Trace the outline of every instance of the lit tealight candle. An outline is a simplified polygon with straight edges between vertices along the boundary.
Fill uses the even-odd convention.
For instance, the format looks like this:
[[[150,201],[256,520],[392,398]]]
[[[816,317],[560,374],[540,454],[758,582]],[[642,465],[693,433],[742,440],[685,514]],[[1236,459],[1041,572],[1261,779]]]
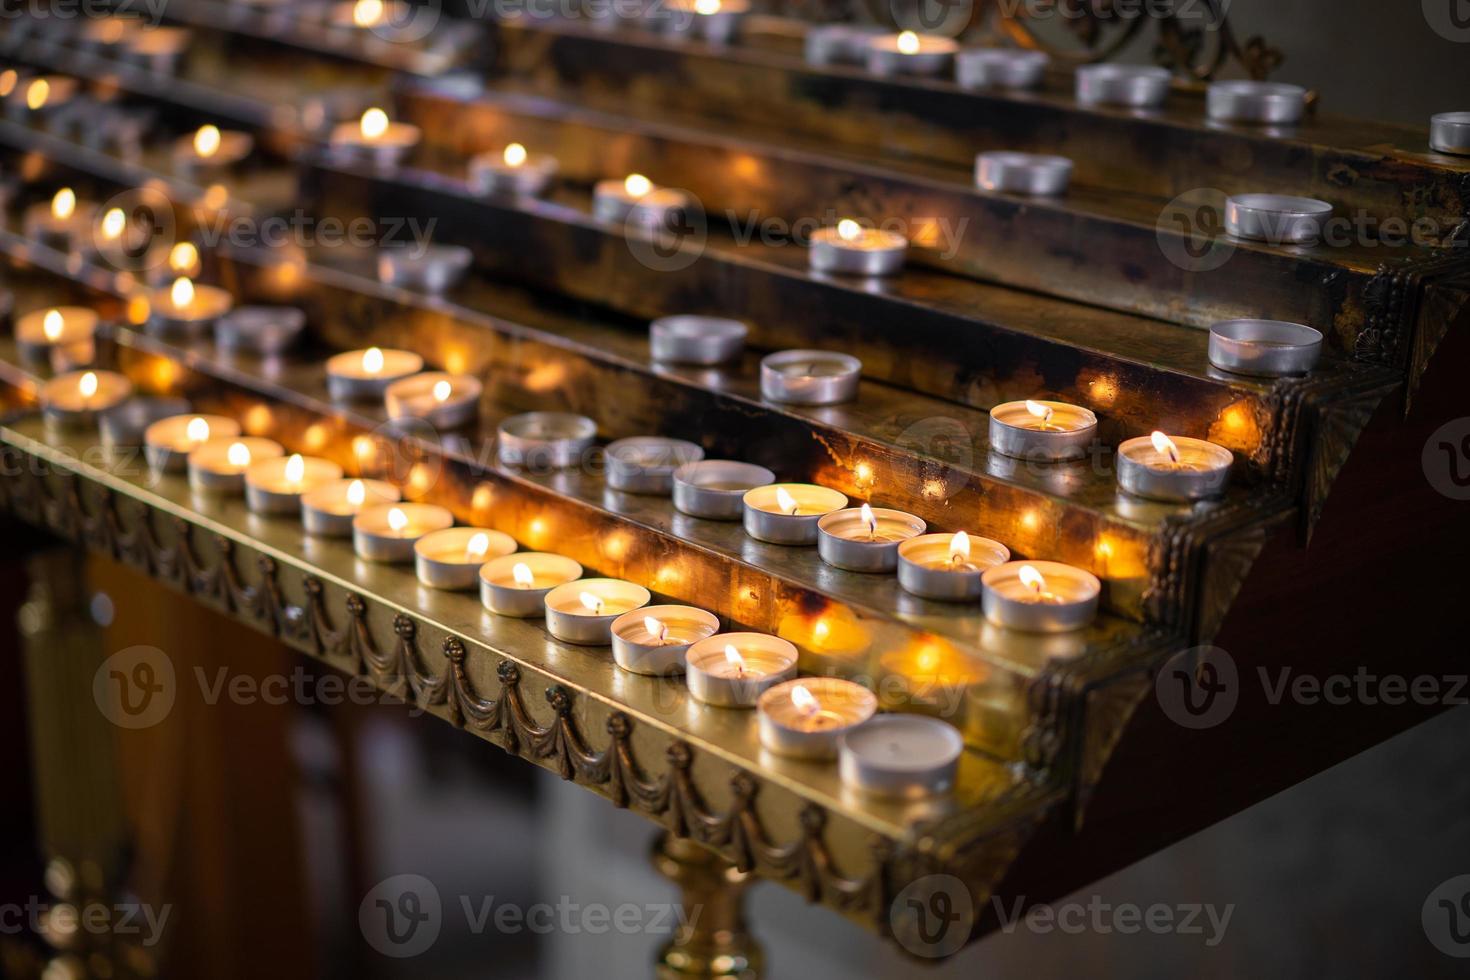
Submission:
[[[757,540],[786,545],[811,545],[818,541],[818,520],[847,506],[848,498],[839,491],[818,485],[783,483],[760,486],[747,491],[743,496],[743,519],[746,533]]]
[[[383,109],[371,106],[356,122],[344,122],[333,128],[330,139],[331,152],[338,161],[348,164],[366,163],[382,170],[396,169],[422,138],[420,129],[412,124],[392,121]]]
[[[959,531],[952,534],[927,534],[914,537],[899,544],[897,567],[899,584],[908,592],[926,598],[950,601],[974,601],[981,597],[981,578],[984,570],[1010,560],[1009,548],[997,541]]]
[[[534,618],[545,615],[545,598],[553,589],[579,579],[583,573],[582,565],[562,555],[539,552],[525,552],[494,559],[481,567],[479,573],[482,605],[492,613],[518,618]]]
[[[196,179],[210,178],[216,179],[249,156],[253,146],[253,139],[248,133],[222,129],[207,123],[191,134],[178,138],[174,143],[172,154],[175,165],[182,173]]]
[[[115,372],[87,370],[70,372],[56,376],[42,385],[38,395],[44,418],[51,423],[77,428],[90,427],[98,414],[116,406],[132,395],[132,384],[126,377]]]
[[[333,355],[326,362],[328,395],[337,400],[378,400],[383,398],[389,385],[423,370],[423,358],[410,351],[374,347],[363,350],[354,350]]]
[[[22,360],[32,365],[48,365],[57,370],[66,370],[90,364],[95,356],[95,339],[98,317],[94,311],[85,307],[65,306],[32,311],[18,318],[15,323],[15,338],[18,352]]]
[[[212,439],[232,439],[240,435],[240,426],[234,419],[217,415],[183,414],[160,419],[148,425],[144,432],[144,454],[149,466],[157,471],[175,472],[184,471],[189,453]]]
[[[486,528],[468,527],[451,527],[425,535],[416,542],[414,547],[416,576],[421,583],[429,587],[446,590],[466,590],[476,587],[481,567],[487,562],[513,553],[517,546],[515,540],[502,532]]]
[[[690,203],[687,194],[676,189],[657,187],[645,176],[634,173],[621,180],[613,179],[600,180],[594,185],[593,204],[593,217],[606,222],[634,221],[648,227],[668,227],[675,217],[685,211]]]
[[[343,471],[339,465],[329,460],[295,454],[290,456],[258,460],[251,463],[245,473],[245,495],[248,508],[257,514],[299,514],[301,497],[315,487],[342,479]]]
[[[767,400],[784,404],[805,405],[832,405],[856,399],[861,373],[861,360],[850,355],[827,351],[797,349],[773,353],[762,358],[760,366],[761,395]]]
[[[646,606],[652,597],[648,590],[631,582],[606,578],[576,580],[557,587],[547,593],[544,600],[548,631],[557,639],[576,644],[601,646],[611,644],[611,624],[626,612]]]
[[[88,203],[80,202],[70,187],[59,188],[50,200],[32,205],[24,212],[23,230],[26,237],[48,247],[67,252],[88,250],[93,244],[92,231],[96,208]]]
[[[383,503],[363,507],[354,517],[352,529],[354,551],[360,559],[382,563],[406,563],[414,560],[416,542],[425,535],[453,526],[453,516],[446,508],[426,503]]]
[[[1057,461],[1084,458],[1096,435],[1097,417],[1090,410],[1062,402],[1027,399],[999,404],[990,412],[989,437],[992,449],[1007,456],[1038,461]]]
[[[308,534],[327,537],[346,537],[351,535],[353,518],[366,506],[397,502],[402,498],[398,488],[384,481],[365,479],[343,479],[314,486],[301,497],[301,513],[303,525]]]
[[[748,0],[668,0],[661,12],[666,31],[674,37],[701,37],[713,43],[722,44],[731,42],[749,9]]]
[[[924,533],[927,527],[922,519],[902,511],[872,507],[865,502],[859,508],[838,510],[818,518],[818,552],[823,561],[836,567],[852,571],[875,573],[893,571],[897,565],[899,543]]]
[[[384,399],[389,419],[421,419],[440,429],[453,429],[475,421],[483,386],[477,378],[467,375],[453,375],[442,372],[422,372],[394,382],[386,388]]]
[[[832,759],[835,755],[840,736],[869,720],[876,712],[877,700],[874,694],[861,684],[833,677],[807,677],[783,682],[766,690],[757,701],[759,737],[764,748],[780,756],[816,760]]]
[[[1222,495],[1228,482],[1233,456],[1230,450],[1205,440],[1172,436],[1156,431],[1149,436],[1130,439],[1119,445],[1116,473],[1118,487],[1128,493],[1152,499],[1174,502],[1188,502]]]
[[[611,624],[611,640],[614,659],[619,667],[633,673],[658,676],[682,673],[684,669],[684,655],[690,645],[717,632],[719,627],[718,617],[704,610],[684,605],[658,605],[645,607],[622,614]]]
[[[895,231],[866,227],[854,219],[844,217],[835,226],[820,228],[811,235],[809,249],[809,265],[813,272],[864,277],[878,277],[894,275],[902,269],[909,243],[905,236]]]
[[[686,653],[687,684],[691,694],[697,701],[717,707],[752,708],[763,693],[773,686],[796,676],[798,655],[796,647],[790,642],[775,636],[750,632],[738,632],[712,635],[691,645]]]
[[[912,31],[904,31],[897,34],[877,36],[868,42],[866,64],[868,71],[881,76],[889,76],[901,74],[935,76],[946,71],[959,48],[957,41],[947,37],[918,34]]]
[[[963,738],[955,727],[940,719],[912,713],[895,713],[875,716],[866,723],[842,734],[838,741],[838,772],[844,785],[862,793],[879,797],[914,800],[945,792],[953,786],[964,747]]]
[[[252,464],[260,460],[277,458],[284,454],[284,448],[273,440],[257,437],[240,436],[212,438],[189,451],[186,465],[191,488],[198,491],[223,495],[238,495],[244,493],[244,474]]]
[[[487,196],[510,197],[533,197],[542,194],[555,176],[559,167],[558,159],[548,154],[531,154],[524,145],[512,142],[500,151],[476,155],[469,162],[469,185],[472,192]]]
[[[178,276],[168,286],[154,291],[150,298],[148,328],[151,332],[171,336],[193,336],[209,329],[216,319],[229,311],[234,301],[227,290],[213,286],[195,283],[187,276]]]
[[[1096,576],[1082,569],[1056,562],[1034,561],[1011,561],[988,568],[982,575],[982,605],[985,617],[997,626],[1029,632],[1051,633],[1069,631],[1087,626],[1095,618],[1100,594],[1100,583]]]

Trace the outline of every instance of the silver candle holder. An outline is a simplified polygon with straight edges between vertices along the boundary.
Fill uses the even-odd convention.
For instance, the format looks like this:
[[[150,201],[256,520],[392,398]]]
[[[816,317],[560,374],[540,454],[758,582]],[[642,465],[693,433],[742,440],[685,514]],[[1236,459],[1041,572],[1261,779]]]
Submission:
[[[1303,87],[1289,84],[1251,80],[1226,80],[1213,82],[1208,86],[1206,98],[1208,116],[1212,121],[1268,125],[1293,125],[1300,122],[1305,112],[1307,91]]]
[[[414,543],[415,574],[419,582],[431,588],[456,591],[474,589],[480,580],[480,570],[487,562],[515,553],[517,546],[515,540],[505,533],[491,529],[474,527],[451,527],[425,534]]]
[[[1308,373],[1315,367],[1320,357],[1324,338],[1321,332],[1307,325],[1284,321],[1248,319],[1219,321],[1210,327],[1208,358],[1212,365],[1229,372],[1260,377],[1275,377]]]
[[[1024,194],[1035,196],[1058,196],[1066,193],[1073,170],[1073,161],[1061,156],[1003,151],[990,151],[977,154],[975,168],[975,180],[978,187],[989,191]]]
[[[700,315],[673,315],[659,318],[651,322],[649,330],[651,355],[653,360],[667,363],[712,366],[738,360],[742,355],[749,331],[747,325],[738,320]]]
[[[501,422],[497,431],[497,457],[503,464],[531,469],[548,468],[566,468],[576,465],[596,439],[596,424],[592,419],[572,413],[558,412],[531,412],[508,417]]]
[[[495,559],[482,566],[479,573],[482,605],[492,613],[517,618],[539,618],[545,615],[545,597],[555,588],[580,579],[584,569],[579,563],[562,555],[540,552],[523,552]]]
[[[1010,551],[1006,546],[994,540],[960,531],[953,534],[925,534],[903,541],[898,548],[897,576],[900,585],[905,591],[923,598],[953,602],[972,602],[980,599],[982,592],[981,577],[987,569],[1010,561]]]
[[[478,379],[469,375],[454,375],[444,372],[431,371],[412,375],[389,384],[384,391],[385,409],[390,420],[421,419],[437,429],[445,430],[458,428],[477,420],[483,385]]]
[[[1076,69],[1076,99],[1084,105],[1107,105],[1131,108],[1153,108],[1162,105],[1169,94],[1172,77],[1170,71],[1160,67],[1102,63],[1081,66]]]
[[[349,401],[378,401],[384,398],[387,387],[397,381],[418,373],[423,369],[423,357],[410,351],[375,347],[366,349],[343,352],[329,357],[325,365],[328,395],[334,400]]]
[[[277,442],[262,437],[237,436],[211,439],[191,450],[186,459],[187,480],[193,491],[224,496],[241,496],[244,491],[244,473],[254,462],[284,456],[284,448]]]
[[[605,646],[610,644],[612,623],[627,612],[647,606],[652,596],[648,590],[631,582],[608,578],[591,578],[574,581],[554,588],[545,595],[544,604],[548,632],[558,640],[579,645]]]
[[[835,757],[840,737],[873,717],[877,707],[877,697],[861,684],[833,677],[809,677],[785,681],[766,690],[757,701],[759,738],[764,749],[784,757],[811,760],[829,760]]]
[[[836,225],[819,229],[810,236],[808,255],[810,268],[816,273],[871,278],[891,276],[901,271],[905,261],[909,243],[906,237],[894,231],[865,227],[852,219],[842,219]]]
[[[948,70],[959,47],[956,41],[947,37],[918,34],[912,31],[904,31],[897,34],[884,34],[869,40],[866,53],[866,68],[870,73],[885,77],[901,75],[926,76],[939,76]]]
[[[830,488],[809,484],[782,483],[759,486],[743,494],[743,522],[746,533],[757,540],[784,545],[812,545],[818,542],[818,521],[826,515],[845,508],[849,502],[846,495]]]
[[[606,450],[607,482],[614,489],[632,493],[656,495],[668,495],[672,492],[674,471],[681,466],[704,459],[704,450],[696,444],[683,440],[650,436],[625,438],[609,444]]]
[[[71,187],[62,187],[49,200],[36,203],[27,207],[22,216],[22,229],[25,237],[42,245],[66,253],[84,253],[93,246],[93,230],[97,208],[89,202],[79,201]]]
[[[211,439],[234,439],[240,435],[240,424],[235,420],[225,416],[186,413],[173,415],[151,422],[143,432],[143,448],[145,459],[150,468],[158,472],[183,472],[186,468],[188,454]]]
[[[1470,112],[1461,111],[1436,114],[1431,117],[1430,126],[1430,147],[1437,152],[1455,155],[1470,155]]]
[[[318,486],[342,479],[343,471],[339,465],[329,460],[293,454],[289,457],[279,457],[257,460],[247,468],[244,475],[246,504],[250,512],[266,515],[299,515],[302,495]]]
[[[400,246],[383,248],[378,251],[378,279],[386,285],[440,295],[455,287],[462,280],[472,264],[473,254],[468,248],[457,245],[432,244],[419,247]]]
[[[302,495],[300,504],[302,524],[308,534],[321,537],[351,537],[355,515],[365,507],[401,501],[401,493],[397,487],[384,481],[368,479],[342,479],[316,486]]]
[[[93,427],[98,415],[122,403],[131,396],[133,387],[128,378],[116,372],[99,370],[66,372],[45,382],[40,388],[38,397],[45,422],[65,428],[80,429]]]
[[[887,33],[884,27],[852,24],[813,24],[806,27],[804,38],[804,59],[808,65],[821,66],[844,63],[851,64],[861,64],[866,60],[868,45],[872,39]]]
[[[403,564],[414,560],[416,542],[427,534],[453,526],[454,520],[450,510],[436,505],[421,503],[400,502],[366,505],[354,516],[352,526],[353,549],[356,555],[366,561],[388,564]]]
[[[786,404],[814,406],[838,404],[856,399],[861,372],[861,360],[850,355],[827,351],[796,349],[766,355],[760,362],[760,380],[762,397],[770,401]]]
[[[250,134],[240,131],[222,130],[212,125],[205,125],[195,132],[175,139],[172,149],[172,159],[176,170],[190,179],[201,182],[213,182],[222,179],[237,165],[248,158],[254,147],[254,139]]]
[[[397,170],[421,140],[422,133],[419,128],[410,124],[390,120],[384,110],[374,107],[366,110],[358,120],[339,123],[331,129],[327,151],[331,158],[344,165],[365,165],[382,172]]]
[[[989,440],[993,450],[1007,456],[1024,460],[1051,462],[1085,458],[1096,437],[1098,421],[1095,414],[1087,409],[1063,402],[1030,399],[999,404],[991,410],[989,420]]]
[[[923,534],[927,529],[926,522],[914,515],[893,509],[873,508],[864,503],[860,508],[846,508],[819,517],[817,542],[819,557],[829,565],[851,571],[870,573],[890,572],[896,570],[900,543]]]
[[[1050,59],[1044,52],[1034,50],[979,48],[960,51],[955,58],[956,81],[960,87],[973,90],[999,88],[1018,90],[1033,89],[1040,86]]]
[[[543,194],[559,170],[559,160],[548,154],[531,154],[520,143],[512,143],[500,151],[483,153],[472,157],[468,166],[468,186],[473,193],[488,197],[537,197]]]
[[[218,318],[229,312],[233,305],[233,298],[227,290],[211,285],[195,283],[185,275],[174,278],[170,285],[154,290],[149,298],[149,316],[145,326],[148,332],[158,336],[187,338],[196,337],[208,331]]]
[[[1169,437],[1160,431],[1149,436],[1128,439],[1119,446],[1116,467],[1116,480],[1120,489],[1136,496],[1168,502],[1189,502],[1221,496],[1228,483],[1233,456],[1230,450],[1205,440],[1185,437]]]
[[[1279,244],[1303,244],[1316,242],[1321,237],[1324,224],[1332,213],[1332,204],[1316,199],[1273,194],[1252,193],[1227,197],[1225,212],[1225,229],[1228,234],[1240,238]]]
[[[683,673],[685,653],[690,645],[716,633],[719,628],[719,617],[704,610],[684,605],[654,605],[624,613],[611,624],[611,644],[615,663],[624,670],[641,675],[665,676]]]
[[[730,521],[741,520],[744,509],[743,498],[748,490],[775,482],[775,474],[769,469],[753,464],[727,460],[705,460],[680,466],[672,475],[672,498],[675,506],[680,512],[696,518]]]
[[[267,356],[280,354],[296,343],[306,325],[306,313],[297,307],[252,305],[239,307],[218,318],[214,324],[215,341],[221,348]]]
[[[95,338],[99,318],[92,309],[75,306],[62,306],[32,311],[15,319],[14,334],[17,352],[23,362],[33,366],[44,366],[61,372],[86,366],[95,359]]]
[[[766,690],[797,675],[798,652],[793,643],[772,635],[752,632],[735,632],[712,635],[691,645],[686,652],[686,682],[691,695],[701,703],[724,708],[752,708]]]
[[[996,626],[1027,632],[1046,633],[1063,632],[1087,627],[1096,616],[1101,588],[1098,578],[1085,570],[1057,562],[1041,561],[1010,561],[987,569],[982,575],[982,607],[985,617]]]
[[[892,799],[917,800],[948,792],[954,786],[960,757],[964,750],[963,738],[955,727],[937,718],[911,713],[890,713],[875,716],[866,723],[840,735],[837,748],[839,776],[844,786],[866,795]]]

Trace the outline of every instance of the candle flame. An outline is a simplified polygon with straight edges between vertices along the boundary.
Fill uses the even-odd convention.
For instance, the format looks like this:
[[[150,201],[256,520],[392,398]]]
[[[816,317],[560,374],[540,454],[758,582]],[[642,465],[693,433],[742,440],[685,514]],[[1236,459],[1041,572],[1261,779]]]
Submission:
[[[369,374],[376,374],[382,371],[384,366],[384,356],[382,350],[376,347],[371,347],[365,351],[362,357],[362,370]]]
[[[365,140],[375,140],[380,138],[387,132],[389,125],[389,120],[385,111],[375,106],[366,110],[362,115],[360,121],[360,131]]]
[[[637,173],[632,173],[625,178],[624,185],[625,190],[628,195],[635,198],[641,198],[649,193],[653,187],[652,182],[646,177]]]
[[[187,274],[193,271],[199,260],[198,249],[190,242],[179,242],[170,250],[169,259],[170,268],[181,274]]]
[[[733,667],[738,674],[743,674],[745,667],[745,663],[744,659],[737,649],[731,644],[727,644],[724,649],[724,653],[727,663]]]
[[[589,611],[594,614],[601,614],[604,604],[602,599],[595,595],[586,591],[582,591],[579,596],[581,604]]]
[[[799,713],[805,716],[810,716],[816,714],[819,708],[819,701],[803,684],[797,684],[792,688],[791,700]]]
[[[452,390],[452,386],[448,380],[440,380],[434,384],[432,391],[432,395],[435,401],[440,403],[444,402],[450,397]]]
[[[1177,463],[1179,459],[1178,448],[1171,438],[1161,431],[1153,431],[1150,438],[1155,449],[1161,454],[1167,455],[1171,462]]]
[[[837,232],[839,237],[846,242],[853,242],[859,239],[862,233],[862,226],[856,221],[852,219],[841,219],[837,225]]]
[[[349,505],[355,508],[360,507],[365,500],[366,492],[365,486],[361,480],[353,480],[349,485],[346,492],[346,500]]]
[[[920,41],[918,36],[915,32],[906,30],[899,34],[896,43],[897,50],[902,54],[909,55],[917,54],[920,49]]]
[[[1046,588],[1046,581],[1043,575],[1033,566],[1026,564],[1019,569],[1018,576],[1021,582],[1040,596]]]
[[[210,428],[207,420],[201,417],[195,417],[186,424],[186,439],[192,443],[201,443],[207,440],[210,434]]]
[[[98,380],[97,376],[94,372],[88,371],[79,380],[79,391],[83,399],[90,399],[96,394],[98,387]]]
[[[251,460],[251,454],[248,447],[244,443],[236,442],[230,445],[226,454],[227,461],[232,467],[241,468],[248,466]]]
[[[76,195],[70,187],[63,187],[57,191],[52,200],[51,209],[53,217],[59,220],[65,220],[71,217],[75,210],[76,204]]]
[[[776,499],[778,507],[783,513],[794,515],[797,513],[799,506],[797,502],[787,490],[783,487],[776,488]]]
[[[210,124],[205,124],[198,129],[193,138],[193,147],[197,155],[202,158],[211,157],[217,153],[221,144],[221,133],[217,126]]]
[[[43,333],[47,340],[54,343],[60,339],[63,330],[64,322],[62,315],[58,309],[50,309],[43,315]]]
[[[644,625],[647,632],[659,643],[665,643],[667,636],[667,626],[655,617],[647,616],[644,619]]]
[[[952,562],[957,563],[967,562],[971,554],[971,543],[967,533],[962,530],[956,532],[951,539],[949,547],[950,558]]]
[[[408,526],[408,519],[406,514],[399,507],[392,507],[387,514],[387,522],[391,530],[395,533],[400,533]]]
[[[530,588],[534,583],[534,577],[532,571],[528,565],[522,562],[518,562],[513,566],[512,573],[512,577],[517,586],[521,588]]]
[[[355,26],[362,28],[368,28],[377,24],[382,20],[384,13],[384,3],[380,0],[357,0],[353,9],[353,21]]]
[[[482,559],[488,551],[490,540],[487,534],[480,532],[472,536],[467,543],[465,553],[468,560]]]
[[[1054,411],[1051,407],[1029,399],[1025,401],[1025,407],[1029,414],[1039,419],[1044,423],[1049,422],[1053,416]]]
[[[863,523],[866,527],[870,536],[875,536],[877,529],[877,520],[869,504],[863,503],[860,508],[860,517]]]
[[[293,454],[288,460],[284,468],[284,476],[286,481],[291,484],[300,484],[304,478],[305,466],[303,457],[299,454]]]
[[[112,208],[105,212],[101,225],[104,237],[109,240],[118,238],[122,233],[126,224],[126,216],[121,208]]]
[[[50,89],[49,83],[45,78],[34,80],[27,89],[26,96],[26,104],[30,110],[37,110],[43,107],[49,99]]]
[[[528,154],[526,148],[520,143],[513,142],[506,146],[503,153],[503,158],[506,165],[513,168],[522,166],[526,161]]]
[[[181,309],[191,304],[195,297],[195,290],[192,281],[186,276],[180,276],[173,283],[170,290],[170,301],[176,309]]]
[[[695,11],[702,15],[712,15],[719,12],[722,5],[720,0],[696,0],[694,7]]]

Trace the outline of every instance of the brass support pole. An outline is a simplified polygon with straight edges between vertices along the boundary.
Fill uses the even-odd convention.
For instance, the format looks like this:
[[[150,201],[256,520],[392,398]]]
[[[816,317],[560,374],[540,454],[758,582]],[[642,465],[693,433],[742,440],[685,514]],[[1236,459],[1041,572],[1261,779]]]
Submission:
[[[679,886],[684,913],[677,933],[659,952],[655,975],[658,980],[681,980],[719,977],[758,980],[764,967],[762,950],[748,930],[744,908],[744,894],[753,878],[716,854],[688,840],[663,833],[655,840],[651,859],[656,870]]]

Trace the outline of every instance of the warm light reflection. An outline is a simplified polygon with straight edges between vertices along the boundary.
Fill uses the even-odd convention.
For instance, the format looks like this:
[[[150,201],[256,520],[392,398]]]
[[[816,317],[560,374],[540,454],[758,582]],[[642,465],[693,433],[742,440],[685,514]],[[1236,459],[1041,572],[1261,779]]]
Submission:
[[[208,158],[214,156],[219,150],[221,143],[221,133],[217,126],[210,124],[205,124],[198,129],[193,138],[193,147],[196,155],[202,158]]]
[[[526,161],[528,154],[526,149],[522,144],[513,142],[507,145],[503,152],[503,159],[506,165],[513,168],[522,166]]]
[[[264,403],[257,403],[249,408],[244,415],[242,423],[246,432],[253,435],[259,435],[267,433],[271,430],[274,424],[274,418],[270,407]]]
[[[13,69],[5,69],[0,75],[0,97],[8,97],[14,90],[19,78],[17,71]]]
[[[866,462],[858,462],[854,468],[854,476],[857,482],[862,485],[871,484],[874,475],[872,466]]]
[[[126,216],[123,210],[119,208],[111,208],[104,215],[100,227],[104,239],[111,241],[120,237],[126,226]]]
[[[551,391],[561,386],[566,377],[566,368],[563,361],[546,361],[532,367],[525,376],[524,385],[530,392],[541,393]]]
[[[198,249],[190,242],[178,242],[171,248],[168,261],[170,267],[174,272],[187,275],[195,273],[199,260]]]
[[[224,208],[229,200],[229,189],[223,184],[216,183],[208,187],[201,199],[201,205],[207,211],[218,211]]]
[[[625,178],[624,187],[627,194],[634,198],[641,198],[649,193],[653,187],[652,182],[646,177],[637,173],[632,173]]]
[[[45,78],[34,80],[27,89],[26,96],[26,103],[28,108],[33,111],[42,108],[48,100],[50,95],[50,84]]]
[[[322,422],[314,422],[303,431],[302,441],[306,449],[314,453],[318,453],[326,446],[328,439],[328,429]]]
[[[389,120],[385,111],[375,106],[366,110],[360,118],[360,131],[363,138],[370,141],[379,139],[385,135],[389,127]]]

